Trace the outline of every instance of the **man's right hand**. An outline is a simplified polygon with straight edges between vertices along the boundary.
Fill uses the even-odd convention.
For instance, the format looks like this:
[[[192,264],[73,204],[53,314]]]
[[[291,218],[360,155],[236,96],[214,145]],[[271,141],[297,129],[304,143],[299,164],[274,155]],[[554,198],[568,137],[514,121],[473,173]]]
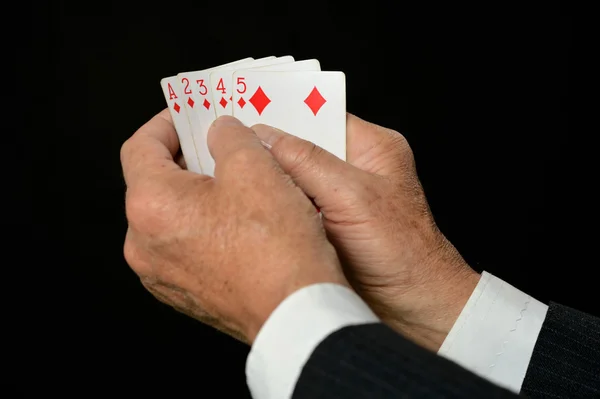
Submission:
[[[405,138],[400,133],[366,122],[348,113],[347,122],[347,163],[308,142],[265,125],[257,125],[252,128],[261,139],[271,145],[271,152],[280,165],[321,209],[324,224],[331,242],[335,245],[344,264],[344,269],[351,284],[381,318],[393,328],[431,350],[439,348],[478,282],[480,276],[469,267],[457,251],[436,226],[417,175],[413,154]]]

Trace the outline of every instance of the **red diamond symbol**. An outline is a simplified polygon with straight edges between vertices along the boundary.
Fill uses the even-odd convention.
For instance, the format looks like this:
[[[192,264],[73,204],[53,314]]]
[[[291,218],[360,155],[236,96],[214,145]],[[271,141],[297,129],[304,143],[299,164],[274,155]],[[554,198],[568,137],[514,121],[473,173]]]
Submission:
[[[176,103],[175,102],[173,109],[174,107],[174,109],[178,114],[180,110],[180,106]]]
[[[326,103],[326,101],[318,90],[315,86],[311,92],[308,96],[304,101],[311,110],[315,116],[316,116],[321,107]]]
[[[253,95],[249,100],[250,103],[254,106],[257,111],[260,116],[261,114],[265,108],[271,101],[266,95],[260,86],[259,86],[255,93]]]
[[[232,101],[232,97],[231,95],[229,100]]]
[[[193,108],[195,103],[193,99],[190,97],[189,97],[187,102],[190,107]]]
[[[203,105],[207,110],[209,109],[211,104],[210,103],[207,99],[204,99]]]
[[[226,99],[223,97],[222,97],[219,103],[224,109],[228,103]]]
[[[241,109],[242,108],[245,106],[246,102],[243,98],[244,97],[240,97],[240,98],[237,102]]]

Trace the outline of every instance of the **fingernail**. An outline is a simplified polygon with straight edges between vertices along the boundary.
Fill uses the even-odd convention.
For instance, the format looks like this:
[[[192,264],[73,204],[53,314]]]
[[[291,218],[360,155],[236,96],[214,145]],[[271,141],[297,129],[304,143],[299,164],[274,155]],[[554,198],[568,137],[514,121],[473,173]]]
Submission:
[[[237,126],[244,125],[236,118],[232,116],[226,115],[225,116],[221,116],[218,118],[213,122],[213,126]]]
[[[278,138],[284,135],[288,134],[278,129],[271,126],[260,124],[262,125],[254,125],[252,128],[256,134],[265,144],[269,145],[269,149],[274,143]]]

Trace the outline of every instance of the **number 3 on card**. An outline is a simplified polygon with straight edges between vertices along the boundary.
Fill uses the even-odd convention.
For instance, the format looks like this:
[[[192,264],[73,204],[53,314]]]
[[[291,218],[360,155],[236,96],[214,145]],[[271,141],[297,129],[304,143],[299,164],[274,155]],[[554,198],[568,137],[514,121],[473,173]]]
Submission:
[[[204,83],[204,79],[199,79],[195,81],[198,84],[199,88],[199,94],[203,96],[207,94],[208,93],[208,89],[206,85]]]

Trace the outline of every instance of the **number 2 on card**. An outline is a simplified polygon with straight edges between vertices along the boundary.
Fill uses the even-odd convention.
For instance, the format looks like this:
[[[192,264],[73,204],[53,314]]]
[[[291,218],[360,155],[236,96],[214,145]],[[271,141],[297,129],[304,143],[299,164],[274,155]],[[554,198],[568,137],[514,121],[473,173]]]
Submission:
[[[192,92],[189,88],[189,83],[190,85],[189,79],[185,78],[182,78],[181,83],[184,84],[185,84],[184,89],[184,94],[189,95],[187,94],[192,94]]]

